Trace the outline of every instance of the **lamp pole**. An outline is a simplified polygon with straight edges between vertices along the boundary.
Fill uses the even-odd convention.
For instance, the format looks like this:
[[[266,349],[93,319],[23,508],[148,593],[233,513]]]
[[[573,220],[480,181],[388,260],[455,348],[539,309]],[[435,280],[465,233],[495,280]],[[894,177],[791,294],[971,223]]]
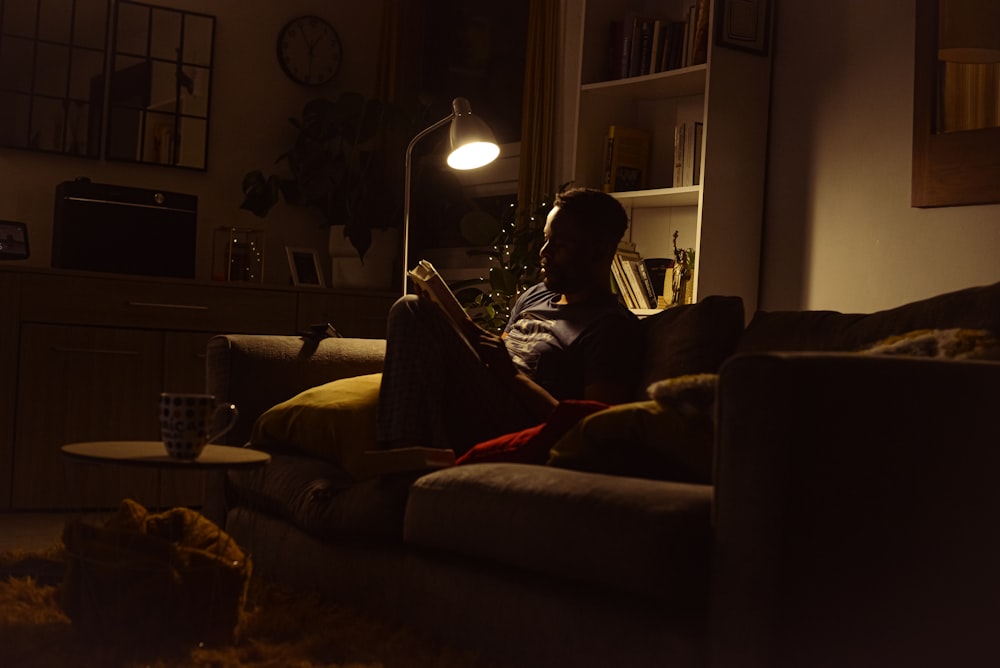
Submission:
[[[409,142],[405,155],[404,205],[404,228],[403,251],[403,271],[402,294],[406,295],[408,290],[409,252],[409,244],[411,188],[412,153],[415,146],[422,138],[450,122],[455,115],[453,113],[421,131]]]
[[[459,97],[452,100],[452,113],[419,132],[410,140],[405,153],[404,209],[403,267],[402,295],[407,295],[409,274],[409,244],[411,192],[412,153],[415,146],[423,137],[451,122],[451,145],[452,151],[448,159],[449,167],[462,170],[473,169],[486,165],[496,159],[500,151],[492,132],[484,122],[473,116],[467,99]]]

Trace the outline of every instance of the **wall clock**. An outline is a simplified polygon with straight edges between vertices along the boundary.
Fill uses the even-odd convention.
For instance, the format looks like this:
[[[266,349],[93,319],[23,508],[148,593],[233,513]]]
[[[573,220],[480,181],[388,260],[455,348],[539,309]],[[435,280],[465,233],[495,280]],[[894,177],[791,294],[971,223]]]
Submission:
[[[342,47],[340,39],[332,25],[323,19],[315,16],[300,16],[289,21],[279,32],[277,42],[277,57],[282,70],[293,80],[304,85],[317,86],[327,83],[332,80],[339,70],[342,58]]]

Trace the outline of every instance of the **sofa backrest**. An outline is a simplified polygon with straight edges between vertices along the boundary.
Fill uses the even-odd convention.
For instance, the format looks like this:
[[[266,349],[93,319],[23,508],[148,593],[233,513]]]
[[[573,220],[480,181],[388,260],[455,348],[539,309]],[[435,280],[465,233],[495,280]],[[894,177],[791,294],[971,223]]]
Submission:
[[[644,319],[640,322],[645,350],[643,370],[636,391],[636,400],[647,399],[646,387],[656,381],[688,374],[717,372],[723,361],[733,354],[744,328],[745,318],[742,298],[734,296],[710,296],[694,304],[676,306]]]
[[[895,308],[867,314],[848,314],[832,311],[789,311],[757,312],[741,337],[736,350],[741,353],[774,351],[855,351],[889,337],[923,329],[948,329],[953,328],[984,329],[1000,337],[1000,283],[987,286],[968,288],[909,303]]]

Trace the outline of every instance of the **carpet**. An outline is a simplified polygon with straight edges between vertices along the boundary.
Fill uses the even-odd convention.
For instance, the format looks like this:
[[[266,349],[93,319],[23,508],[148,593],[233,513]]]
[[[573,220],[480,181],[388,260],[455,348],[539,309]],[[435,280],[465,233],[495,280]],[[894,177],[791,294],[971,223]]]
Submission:
[[[125,638],[115,641],[89,639],[76,629],[59,604],[58,585],[65,563],[60,545],[39,553],[0,553],[0,666],[31,668],[72,665],[78,668],[401,668],[491,668],[473,654],[444,646],[427,636],[406,628],[388,625],[314,595],[287,589],[253,578],[232,641],[211,646],[202,643],[132,644]]]

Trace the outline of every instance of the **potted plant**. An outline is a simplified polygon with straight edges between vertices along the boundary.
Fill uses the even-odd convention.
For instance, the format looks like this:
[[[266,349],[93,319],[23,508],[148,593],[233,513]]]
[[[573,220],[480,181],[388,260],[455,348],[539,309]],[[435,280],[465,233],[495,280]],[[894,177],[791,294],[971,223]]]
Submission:
[[[409,135],[406,118],[394,107],[356,92],[344,92],[335,99],[317,98],[306,102],[299,118],[288,119],[298,132],[294,145],[275,160],[283,169],[266,176],[262,170],[254,170],[244,175],[242,208],[262,218],[283,198],[287,204],[316,207],[322,215],[324,226],[344,225],[344,235],[363,260],[372,243],[372,230],[396,226],[402,218],[402,175],[405,140]]]

